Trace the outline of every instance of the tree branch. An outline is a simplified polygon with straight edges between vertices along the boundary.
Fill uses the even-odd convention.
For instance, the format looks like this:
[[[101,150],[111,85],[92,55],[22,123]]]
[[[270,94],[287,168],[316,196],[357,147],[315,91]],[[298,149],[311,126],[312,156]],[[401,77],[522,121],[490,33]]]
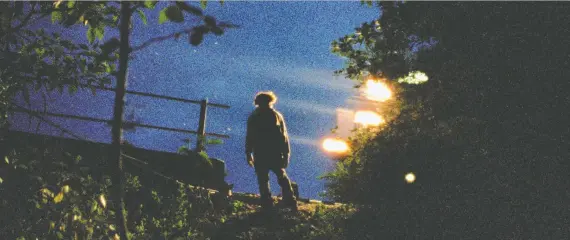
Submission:
[[[31,18],[35,12],[32,9],[27,15],[20,23],[19,25],[13,28],[13,31],[17,31],[28,23]]]
[[[120,30],[119,65],[119,70],[117,76],[117,85],[115,93],[114,109],[113,113],[112,138],[112,147],[110,153],[110,159],[114,165],[113,184],[114,195],[119,204],[115,206],[116,218],[116,222],[120,238],[129,240],[128,227],[126,213],[127,215],[124,197],[125,193],[125,183],[123,165],[123,161],[121,156],[122,148],[121,144],[122,140],[123,117],[124,111],[124,98],[126,89],[129,58],[130,46],[130,27],[132,11],[130,2],[121,2]]]
[[[157,37],[152,38],[143,43],[142,44],[131,48],[131,53],[137,51],[141,50],[151,45],[152,44],[170,39],[179,37],[180,35],[185,33],[188,34],[192,33],[194,31],[193,28],[191,29],[187,29],[173,33],[168,35]]]
[[[30,20],[36,21],[45,17],[51,14],[51,12],[45,12],[43,13],[37,12],[32,9],[25,18],[21,21],[19,25],[12,28],[5,32],[0,38],[3,38],[9,35],[17,32],[23,28],[31,23]],[[34,14],[39,14],[41,15],[39,17],[32,19],[32,16],[36,15]]]

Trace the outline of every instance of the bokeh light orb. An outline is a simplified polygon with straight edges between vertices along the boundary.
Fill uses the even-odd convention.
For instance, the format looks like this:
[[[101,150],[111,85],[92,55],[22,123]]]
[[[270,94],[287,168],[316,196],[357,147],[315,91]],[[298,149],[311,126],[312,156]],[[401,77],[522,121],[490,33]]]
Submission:
[[[370,111],[358,111],[355,113],[354,122],[357,123],[361,124],[364,126],[378,126],[383,123],[384,123],[384,119],[378,114],[376,112]]]
[[[349,148],[348,143],[340,139],[332,138],[328,138],[323,141],[323,142],[322,146],[325,151],[332,153],[344,153],[348,152]]]
[[[411,173],[407,173],[405,176],[405,179],[407,183],[411,184],[411,183],[415,182],[416,178],[415,174],[410,172]]]
[[[373,80],[368,80],[366,83],[366,87],[365,92],[366,96],[369,100],[378,101],[382,102],[388,100],[392,97],[392,92],[388,86],[385,83]]]

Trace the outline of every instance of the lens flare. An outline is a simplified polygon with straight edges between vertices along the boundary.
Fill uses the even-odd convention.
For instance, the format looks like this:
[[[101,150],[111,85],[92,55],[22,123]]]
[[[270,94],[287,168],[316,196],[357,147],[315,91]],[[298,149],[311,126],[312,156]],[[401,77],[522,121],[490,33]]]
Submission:
[[[365,92],[367,98],[371,100],[383,102],[391,98],[392,97],[392,93],[388,86],[385,83],[372,80],[368,80],[366,83],[366,87]]]
[[[348,145],[345,141],[338,139],[328,138],[324,140],[322,145],[324,149],[325,150],[329,152],[336,153],[344,153],[348,151],[349,149]]]
[[[384,122],[384,119],[378,114],[374,112],[370,111],[357,111],[354,118],[354,122],[360,124],[361,124],[366,127],[367,126],[378,126]]]
[[[410,184],[414,182],[415,182],[416,178],[415,174],[413,173],[407,173],[405,176],[405,178],[406,182]]]

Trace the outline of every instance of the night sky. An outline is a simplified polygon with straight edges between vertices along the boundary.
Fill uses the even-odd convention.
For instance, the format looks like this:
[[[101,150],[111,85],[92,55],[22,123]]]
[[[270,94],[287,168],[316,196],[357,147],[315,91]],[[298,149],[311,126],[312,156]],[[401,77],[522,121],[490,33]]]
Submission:
[[[210,102],[231,105],[230,110],[209,108],[206,131],[231,135],[222,145],[208,146],[207,151],[210,156],[225,160],[228,172],[227,182],[235,184],[234,192],[258,192],[254,172],[245,162],[244,145],[246,120],[253,107],[253,98],[258,91],[273,90],[278,96],[276,108],[284,114],[292,140],[292,156],[288,173],[293,181],[299,182],[301,197],[319,198],[318,193],[324,190],[324,184],[316,178],[334,167],[334,162],[324,155],[320,147],[320,141],[335,125],[335,108],[348,106],[347,99],[354,94],[351,81],[339,76],[333,76],[333,71],[343,67],[343,60],[330,53],[330,42],[353,31],[360,23],[374,19],[379,13],[378,9],[362,6],[359,1],[345,2],[238,2],[228,1],[222,6],[215,2],[209,2],[205,13],[241,26],[237,29],[231,29],[222,36],[208,36],[202,45],[195,47],[190,46],[183,36],[179,41],[171,40],[156,44],[137,52],[130,64],[128,80],[129,90],[200,100],[207,97]],[[126,115],[134,115],[135,120],[147,124],[196,130],[198,125],[199,106],[138,96],[127,95]],[[81,91],[75,96],[52,94],[48,110],[54,112],[111,119],[114,93],[102,91],[93,96],[89,91]],[[125,131],[125,139],[138,147],[173,152],[184,143],[181,139],[190,137],[195,140],[195,136],[156,130],[137,128],[134,132]],[[149,38],[168,34],[184,27],[180,24],[168,23],[158,25],[158,12],[166,3],[160,3],[152,13],[148,13],[149,25],[143,25],[136,15],[132,44],[137,45]],[[57,118],[50,119],[93,141],[110,142],[110,127],[103,124]],[[14,130],[36,129],[35,120],[31,126],[21,113],[13,116]],[[79,27],[63,31],[68,36],[72,36],[74,40],[86,42],[85,28]],[[60,134],[45,124],[41,124],[40,133]],[[272,192],[279,193],[279,188],[272,174],[271,179]],[[106,32],[106,38],[119,37],[117,32]],[[35,96],[34,105],[37,109],[41,104],[40,98]],[[49,22],[39,27],[55,29]]]

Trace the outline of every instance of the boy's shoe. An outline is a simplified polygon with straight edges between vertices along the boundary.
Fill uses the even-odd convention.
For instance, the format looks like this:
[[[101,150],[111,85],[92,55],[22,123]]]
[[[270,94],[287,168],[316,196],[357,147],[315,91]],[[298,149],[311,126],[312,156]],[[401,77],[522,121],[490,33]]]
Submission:
[[[259,199],[260,203],[260,206],[265,209],[270,209],[274,207],[274,204],[273,199]]]
[[[282,205],[287,208],[289,208],[294,211],[297,211],[298,210],[297,201],[295,200],[282,200]]]

